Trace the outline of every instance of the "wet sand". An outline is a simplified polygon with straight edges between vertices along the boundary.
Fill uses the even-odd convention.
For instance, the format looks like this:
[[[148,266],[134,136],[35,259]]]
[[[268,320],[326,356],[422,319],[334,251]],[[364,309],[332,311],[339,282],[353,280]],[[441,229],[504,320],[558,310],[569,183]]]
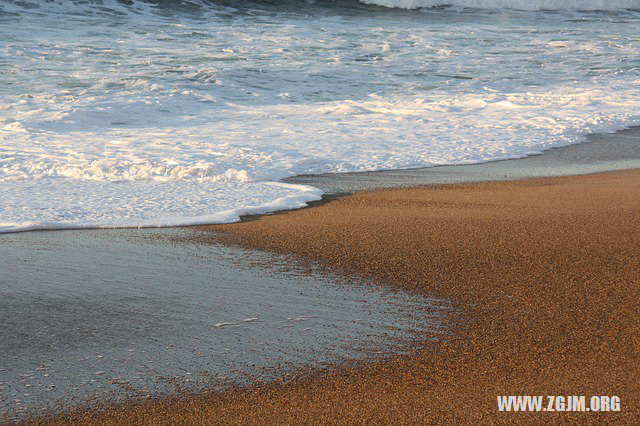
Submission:
[[[343,277],[314,265],[298,265],[292,257],[219,245],[193,243],[194,230],[183,228],[134,230],[89,230],[0,234],[0,423],[48,412],[98,405],[126,403],[141,399],[169,397],[179,393],[217,392],[251,383],[274,381],[285,372],[373,360],[404,352],[409,348],[443,332],[447,309],[441,302],[385,289],[354,277]]]
[[[221,239],[248,247],[310,258],[342,271],[373,279],[384,285],[452,300],[460,310],[455,319],[455,334],[416,355],[397,357],[388,361],[282,383],[263,385],[217,395],[194,397],[170,403],[151,403],[104,413],[91,412],[73,420],[82,422],[191,423],[302,423],[319,422],[486,423],[491,422],[590,421],[638,424],[640,417],[640,171],[634,170],[591,175],[358,192],[309,209],[256,218],[242,223],[204,227],[212,233],[201,238]],[[496,395],[587,395],[614,395],[621,397],[620,413],[498,413]]]

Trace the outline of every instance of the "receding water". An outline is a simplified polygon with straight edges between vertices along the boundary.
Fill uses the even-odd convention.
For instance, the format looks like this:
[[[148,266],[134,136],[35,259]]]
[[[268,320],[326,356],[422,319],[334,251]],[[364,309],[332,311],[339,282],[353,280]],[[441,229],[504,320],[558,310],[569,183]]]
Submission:
[[[37,232],[0,235],[0,414],[12,416],[53,408],[65,408],[92,400],[111,401],[186,390],[221,389],[228,385],[268,379],[302,368],[317,368],[332,363],[375,358],[406,349],[407,341],[419,341],[442,332],[443,302],[374,287],[361,280],[341,278],[309,266],[296,265],[296,259],[223,246],[194,244],[187,240],[193,231],[185,229],[159,230],[100,230]]]

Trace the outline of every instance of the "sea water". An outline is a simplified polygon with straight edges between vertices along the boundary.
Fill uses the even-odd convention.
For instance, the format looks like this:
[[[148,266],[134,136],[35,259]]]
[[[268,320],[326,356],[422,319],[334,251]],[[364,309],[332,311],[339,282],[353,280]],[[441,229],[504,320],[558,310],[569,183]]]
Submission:
[[[548,148],[581,142],[590,133],[615,131],[640,123],[640,0],[447,0],[320,0],[316,1],[144,0],[0,0],[0,232],[56,228],[162,226],[235,221],[240,215],[300,207],[322,195],[319,188],[279,181],[298,174],[362,171],[483,162],[539,153]]]
[[[304,265],[292,258],[212,244],[193,243],[201,234],[180,228],[163,230],[91,230],[0,234],[0,258],[3,262],[0,284],[0,424],[4,416],[14,419],[46,410],[65,409],[94,402],[107,403],[188,392],[225,390],[230,386],[281,378],[304,369],[319,371],[330,364],[373,359],[412,350],[412,344],[444,336],[443,317],[449,310],[447,302],[399,292],[392,292],[363,279],[338,276],[311,264]]]

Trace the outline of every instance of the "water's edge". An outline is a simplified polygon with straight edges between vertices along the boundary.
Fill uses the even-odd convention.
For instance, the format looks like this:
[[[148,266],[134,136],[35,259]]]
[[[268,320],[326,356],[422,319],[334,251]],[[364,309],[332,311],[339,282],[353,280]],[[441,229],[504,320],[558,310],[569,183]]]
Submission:
[[[525,157],[470,164],[449,165],[419,168],[350,173],[333,173],[313,175],[301,175],[284,179],[283,182],[313,186],[322,190],[325,197],[333,197],[364,190],[385,189],[440,184],[451,184],[493,181],[500,181],[590,174],[640,168],[640,127],[633,127],[610,134],[590,134],[585,142],[549,149],[540,154]]]
[[[20,232],[84,229],[132,229],[155,228],[182,228],[253,220],[264,215],[279,214],[289,211],[322,204],[337,197],[364,190],[386,189],[429,185],[529,179],[534,178],[579,175],[640,168],[640,125],[613,133],[599,133],[588,135],[585,142],[550,149],[538,154],[523,157],[468,164],[434,166],[411,169],[398,169],[375,171],[298,175],[271,182],[275,185],[295,186],[305,189],[305,194],[282,198],[260,206],[195,217],[180,225],[173,225],[171,218],[163,222],[155,220],[135,226],[111,226],[107,227],[93,226],[39,226],[0,230],[0,234]]]
[[[189,229],[113,230],[73,230],[0,235],[0,258],[4,259],[0,283],[0,350],[0,424],[34,415],[107,407],[140,400],[171,398],[176,395],[220,392],[257,383],[273,382],[284,375],[307,374],[408,353],[448,334],[448,301],[388,290],[364,279],[339,275],[319,266],[299,262],[294,258],[218,244],[202,244]]]
[[[582,175],[636,169],[640,169],[640,125],[613,133],[588,135],[586,142],[549,149],[542,153],[525,157],[470,164],[436,166],[411,169],[399,169],[365,172],[333,173],[310,175],[298,175],[281,180],[286,183],[311,186],[322,190],[323,194],[321,200],[308,202],[304,207],[314,207],[338,198],[358,191],[449,184],[533,179],[537,178]],[[285,213],[293,209],[286,209],[263,214],[249,214],[240,216],[240,221],[253,221],[265,215]]]

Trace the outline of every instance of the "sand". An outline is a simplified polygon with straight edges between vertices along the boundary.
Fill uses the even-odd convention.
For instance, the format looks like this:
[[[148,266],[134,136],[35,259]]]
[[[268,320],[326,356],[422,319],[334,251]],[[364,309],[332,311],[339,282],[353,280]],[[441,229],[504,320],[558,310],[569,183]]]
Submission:
[[[219,395],[196,397],[171,403],[150,403],[100,414],[93,411],[73,420],[82,422],[191,423],[361,423],[365,422],[434,423],[490,423],[584,421],[640,424],[640,170],[582,176],[360,192],[308,209],[261,217],[235,224],[205,227],[231,242],[259,249],[293,254],[316,260],[337,270],[373,278],[380,284],[452,300],[459,313],[452,316],[454,334],[446,341],[433,344],[416,355],[314,376],[305,380],[259,386]],[[621,399],[620,413],[499,413],[496,395],[587,395],[618,395]]]

